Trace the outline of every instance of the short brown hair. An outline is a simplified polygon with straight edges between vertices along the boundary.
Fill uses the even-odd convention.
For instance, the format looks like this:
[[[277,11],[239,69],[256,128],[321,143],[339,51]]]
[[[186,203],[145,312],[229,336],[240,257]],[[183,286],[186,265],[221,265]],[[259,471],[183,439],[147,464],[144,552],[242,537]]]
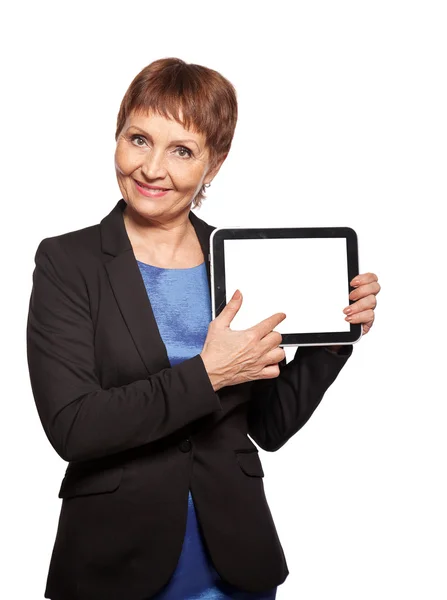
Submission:
[[[217,164],[230,150],[238,115],[237,98],[234,86],[217,71],[195,64],[189,64],[178,58],[165,58],[154,61],[147,66],[134,78],[124,96],[118,113],[115,139],[116,141],[131,111],[140,112],[153,111],[167,118],[173,118],[187,129],[195,131],[204,135],[210,154],[211,167]],[[200,207],[205,195],[205,185],[193,200],[193,207]],[[178,117],[182,111],[182,120]]]

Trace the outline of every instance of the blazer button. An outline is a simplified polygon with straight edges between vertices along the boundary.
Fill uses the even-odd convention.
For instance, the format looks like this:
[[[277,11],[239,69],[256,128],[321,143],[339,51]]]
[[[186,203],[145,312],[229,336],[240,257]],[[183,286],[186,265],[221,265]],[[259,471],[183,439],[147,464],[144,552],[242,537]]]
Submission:
[[[192,447],[192,444],[190,440],[188,439],[184,439],[179,446],[179,448],[182,452],[186,452],[185,453],[190,451]]]

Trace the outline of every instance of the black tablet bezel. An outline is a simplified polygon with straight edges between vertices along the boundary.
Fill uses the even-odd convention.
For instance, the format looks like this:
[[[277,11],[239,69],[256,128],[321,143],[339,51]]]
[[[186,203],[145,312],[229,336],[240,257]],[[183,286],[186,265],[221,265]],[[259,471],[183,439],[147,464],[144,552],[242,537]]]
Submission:
[[[351,227],[319,227],[297,228],[250,228],[234,227],[232,228],[217,228],[212,232],[210,242],[210,263],[213,319],[220,314],[226,303],[226,295],[224,265],[224,240],[251,239],[300,238],[345,238],[347,246],[348,277],[346,282],[347,288],[347,298],[354,289],[349,283],[359,273],[358,254],[358,241],[356,232]],[[282,334],[281,346],[296,345],[319,345],[352,344],[358,341],[362,336],[361,324],[351,324],[349,332],[345,331],[336,332],[296,333]],[[350,306],[354,302],[349,299]],[[344,307],[340,307],[341,312]]]

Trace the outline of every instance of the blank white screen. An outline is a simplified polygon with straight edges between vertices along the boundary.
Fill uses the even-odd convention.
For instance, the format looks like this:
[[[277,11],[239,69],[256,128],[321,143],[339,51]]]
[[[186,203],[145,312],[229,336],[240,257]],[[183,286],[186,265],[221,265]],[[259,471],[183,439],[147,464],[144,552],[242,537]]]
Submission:
[[[226,303],[230,300],[235,290],[239,289],[243,295],[242,306],[230,325],[232,330],[242,330],[253,326],[275,313],[283,312],[288,316],[274,329],[280,333],[349,332],[350,326],[345,319],[344,308],[349,305],[347,252],[347,243],[345,238],[290,238],[276,239],[224,240],[226,291]]]

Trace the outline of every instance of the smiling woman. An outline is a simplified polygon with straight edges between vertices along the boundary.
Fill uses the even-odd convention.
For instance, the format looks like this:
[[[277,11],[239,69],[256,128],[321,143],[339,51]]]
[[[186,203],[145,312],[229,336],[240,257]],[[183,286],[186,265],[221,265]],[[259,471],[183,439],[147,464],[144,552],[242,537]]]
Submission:
[[[148,219],[156,219],[175,226],[185,221],[191,206],[191,198],[196,198],[217,173],[226,156],[211,163],[211,157],[204,134],[188,131],[174,119],[168,119],[152,111],[148,113],[137,112],[133,110],[127,117],[122,129],[118,136],[115,157],[115,163],[118,182],[123,196],[127,201],[126,217],[132,214],[134,218],[138,215]],[[153,198],[157,202],[150,203],[147,198]]]
[[[203,260],[200,247],[187,217],[191,207],[200,207],[207,188],[217,174],[230,149],[237,120],[237,102],[233,85],[216,72],[198,65],[186,65],[175,59],[166,59],[162,69],[160,60],[148,66],[133,81],[123,99],[117,119],[115,165],[118,184],[127,205],[123,215],[126,230],[138,260],[155,266],[176,267],[194,266]]]
[[[213,228],[190,210],[201,205],[205,191],[229,153],[237,119],[236,93],[231,83],[216,71],[169,57],[150,64],[134,78],[122,101],[117,120],[115,170],[122,197],[99,224],[42,240],[37,248],[27,328],[28,363],[34,398],[44,430],[55,451],[69,463],[59,494],[63,502],[44,596],[53,600],[185,600],[202,599],[273,600],[289,569],[263,489],[264,473],[255,442],[266,451],[278,450],[305,424],[352,353],[352,344],[341,354],[322,347],[301,347],[287,366],[280,334],[273,329],[285,318],[284,312],[271,315],[249,330],[234,331],[229,327],[243,300],[234,294],[218,317],[212,321],[209,242]]]
[[[162,59],[153,63],[141,71],[131,83],[122,101],[118,116],[115,138],[118,142],[117,152],[120,148],[119,137],[124,134],[127,143],[132,143],[141,148],[143,155],[155,150],[159,151],[157,158],[173,159],[178,158],[207,166],[210,171],[208,178],[197,181],[198,190],[194,190],[192,208],[200,207],[205,195],[205,185],[212,180],[230,150],[238,115],[236,93],[231,83],[216,71],[199,65],[187,64],[179,59]],[[163,125],[160,116],[173,121],[169,136],[159,128]],[[159,116],[153,123],[153,128],[149,132],[147,118],[150,114]],[[176,164],[169,160],[171,166]]]

